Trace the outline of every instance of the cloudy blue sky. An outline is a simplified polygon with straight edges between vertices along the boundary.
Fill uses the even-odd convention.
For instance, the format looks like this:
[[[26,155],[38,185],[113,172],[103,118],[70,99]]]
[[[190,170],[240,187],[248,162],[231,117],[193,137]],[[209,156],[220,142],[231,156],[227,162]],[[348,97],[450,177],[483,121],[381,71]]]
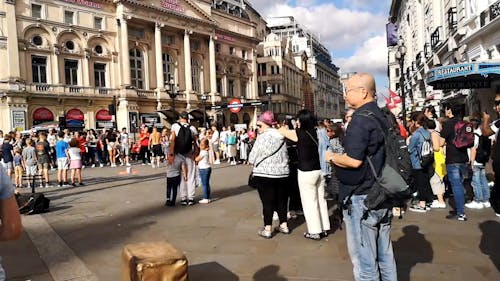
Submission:
[[[389,12],[390,0],[249,0],[253,7],[265,18],[272,16],[294,16],[299,23],[305,26],[317,35],[333,56],[334,63],[341,68],[342,73],[352,71],[373,73],[376,77],[378,94],[387,95],[388,82],[386,73],[387,59],[387,52],[385,34],[385,26]]]

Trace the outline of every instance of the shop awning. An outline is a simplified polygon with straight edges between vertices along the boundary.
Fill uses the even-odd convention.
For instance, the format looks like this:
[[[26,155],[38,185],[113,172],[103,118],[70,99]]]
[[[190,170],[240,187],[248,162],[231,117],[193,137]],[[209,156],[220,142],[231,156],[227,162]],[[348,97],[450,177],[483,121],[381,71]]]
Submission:
[[[33,120],[38,121],[42,121],[40,122],[47,121],[52,121],[54,120],[54,116],[52,112],[48,109],[44,107],[43,107],[36,109],[33,113]]]
[[[491,84],[491,81],[500,79],[500,62],[498,63],[472,63],[456,64],[437,67],[430,70],[427,74],[426,82],[435,89],[461,89],[484,88],[490,88]]]

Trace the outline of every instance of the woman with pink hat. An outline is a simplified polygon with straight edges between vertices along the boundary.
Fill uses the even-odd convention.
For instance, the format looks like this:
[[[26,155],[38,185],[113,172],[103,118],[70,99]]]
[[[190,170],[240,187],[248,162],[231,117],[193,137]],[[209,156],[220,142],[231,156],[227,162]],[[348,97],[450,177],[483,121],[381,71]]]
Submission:
[[[263,208],[263,213],[264,227],[258,231],[258,235],[267,239],[272,238],[273,234],[272,223],[274,210],[278,214],[280,225],[275,229],[284,234],[290,233],[287,223],[287,178],[289,173],[287,149],[285,143],[284,137],[273,127],[276,123],[274,115],[271,111],[266,111],[259,116],[257,123],[259,130],[259,134],[249,155],[248,161],[253,165],[253,173]]]

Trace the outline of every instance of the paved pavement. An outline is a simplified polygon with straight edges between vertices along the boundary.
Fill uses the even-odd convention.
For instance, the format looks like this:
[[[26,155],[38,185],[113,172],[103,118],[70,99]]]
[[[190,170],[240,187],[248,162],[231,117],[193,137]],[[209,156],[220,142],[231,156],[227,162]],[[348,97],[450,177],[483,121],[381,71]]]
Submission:
[[[165,181],[163,169],[153,169],[148,166],[134,166],[131,174],[126,174],[125,168],[97,168],[84,170],[85,187],[43,190],[52,201],[52,211],[39,216],[23,217],[26,233],[19,241],[0,244],[0,252],[9,280],[57,281],[64,280],[120,280],[120,256],[124,244],[145,241],[167,240],[187,255],[189,262],[190,280],[242,280],[267,281],[352,280],[352,268],[346,249],[345,231],[338,230],[328,238],[318,242],[304,239],[305,225],[303,217],[291,222],[292,235],[278,234],[269,241],[258,237],[255,232],[262,223],[260,202],[256,191],[246,186],[249,167],[223,164],[215,167],[212,177],[213,195],[217,200],[207,205],[164,207]],[[402,220],[394,220],[392,238],[397,259],[399,280],[500,280],[500,220],[489,210],[469,211],[469,221],[464,223],[445,220],[446,210],[435,210],[426,214],[407,213]]]

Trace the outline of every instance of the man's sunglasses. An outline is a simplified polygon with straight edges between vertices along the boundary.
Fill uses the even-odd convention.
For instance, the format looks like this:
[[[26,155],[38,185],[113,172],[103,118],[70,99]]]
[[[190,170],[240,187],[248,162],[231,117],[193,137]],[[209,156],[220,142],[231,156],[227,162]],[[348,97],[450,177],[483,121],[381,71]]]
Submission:
[[[495,100],[494,103],[495,101],[495,106],[496,106],[500,105],[500,100]]]

